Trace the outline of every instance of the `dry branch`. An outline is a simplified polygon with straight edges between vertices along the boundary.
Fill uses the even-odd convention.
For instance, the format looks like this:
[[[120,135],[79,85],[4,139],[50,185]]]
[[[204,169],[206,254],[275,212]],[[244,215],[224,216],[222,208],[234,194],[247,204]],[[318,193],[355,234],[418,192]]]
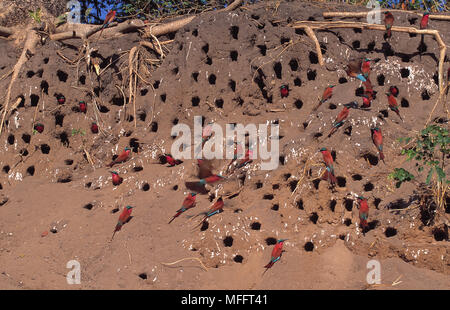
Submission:
[[[39,37],[35,31],[29,31],[27,35],[23,49],[21,54],[18,60],[13,69],[12,77],[8,87],[7,94],[5,100],[4,108],[2,118],[0,125],[0,135],[1,135],[6,115],[8,108],[11,95],[12,86],[18,76],[23,64],[27,61],[30,54],[34,54],[36,46],[39,40]]]
[[[323,17],[326,18],[340,17],[343,18],[363,18],[367,17],[368,13],[371,13],[368,11],[366,12],[323,12]],[[386,11],[393,12],[399,12],[420,16],[422,16],[422,13],[414,12],[415,11],[395,10],[390,10],[384,9],[379,11],[381,12],[379,13],[388,12]],[[440,20],[450,20],[450,15],[429,15],[429,19]]]
[[[311,28],[312,27],[305,26],[304,29],[307,35],[311,38],[315,45],[318,56],[319,63],[322,67],[324,64],[323,56],[322,54],[320,45],[316,36]]]
[[[326,22],[302,21],[298,21],[293,24],[293,28],[297,28],[304,29],[306,33],[308,28],[313,30],[317,30],[341,28],[354,28],[374,30],[385,31],[386,29],[384,25],[372,24],[357,22],[334,21]],[[436,40],[438,44],[440,49],[439,66],[439,85],[440,93],[443,93],[445,87],[444,84],[444,63],[446,51],[446,46],[441,37],[439,31],[435,30],[422,30],[412,27],[406,27],[394,26],[390,29],[394,32],[414,33],[415,34],[432,35]],[[322,55],[320,46],[316,44],[316,51],[320,60]]]

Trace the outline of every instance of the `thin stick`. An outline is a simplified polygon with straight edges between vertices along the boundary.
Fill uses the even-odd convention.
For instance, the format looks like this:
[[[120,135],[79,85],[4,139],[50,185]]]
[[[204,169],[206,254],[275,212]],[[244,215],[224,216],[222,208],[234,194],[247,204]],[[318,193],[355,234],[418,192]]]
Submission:
[[[205,270],[206,271],[208,271],[207,267],[204,265],[200,259],[195,257],[190,257],[192,258],[184,258],[179,260],[172,263],[161,263],[162,265],[169,266],[173,265],[182,261],[189,260],[195,260],[199,261],[201,265]]]
[[[323,12],[323,17],[326,18],[340,17],[344,18],[349,17],[362,18],[367,17],[368,13],[371,13],[369,12]],[[411,11],[399,10],[392,10],[384,9],[379,11],[381,12],[379,13],[388,12],[398,12],[410,14],[420,16],[422,16],[422,14]],[[442,20],[450,20],[450,16],[448,15],[429,15],[429,19]]]
[[[322,67],[324,63],[323,56],[322,54],[320,45],[316,36],[310,27],[306,26],[304,29],[307,35],[311,38],[314,43],[316,48],[316,52],[318,56],[319,63]]]

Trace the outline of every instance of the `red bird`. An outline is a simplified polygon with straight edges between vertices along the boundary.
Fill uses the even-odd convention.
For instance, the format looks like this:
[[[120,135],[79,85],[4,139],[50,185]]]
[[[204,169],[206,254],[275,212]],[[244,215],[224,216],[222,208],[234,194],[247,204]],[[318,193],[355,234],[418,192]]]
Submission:
[[[371,70],[370,65],[370,59],[367,58],[366,57],[362,63],[361,72],[362,70],[363,75],[367,80],[369,75],[369,74]]]
[[[380,159],[384,162],[383,145],[383,139],[381,129],[377,128],[379,127],[374,127],[376,128],[372,129],[372,138],[373,142],[377,148],[379,152]]]
[[[337,129],[343,125],[345,120],[348,116],[349,114],[350,108],[357,108],[358,104],[356,102],[352,102],[348,104],[345,104],[343,109],[338,115],[333,124],[333,127],[328,135],[329,138]]]
[[[172,157],[173,156],[169,154],[165,154],[164,156],[166,160],[170,167],[172,167],[180,164],[184,162],[180,160],[176,160]]]
[[[209,192],[208,191],[205,186],[207,184],[212,184],[224,178],[222,175],[218,174],[214,174],[205,178],[198,180],[200,181],[189,182],[185,182],[185,186],[190,190],[201,194],[205,194]]]
[[[390,93],[386,93],[386,94],[388,97],[389,108],[397,114],[403,122],[402,116],[401,118],[400,113],[398,108],[398,104],[395,97]]]
[[[420,29],[426,29],[428,26],[429,16],[429,12],[424,12],[420,23]]]
[[[334,185],[337,181],[335,175],[333,164],[333,158],[330,152],[325,148],[321,148],[319,151],[322,153],[324,162],[325,162],[326,167],[326,171],[323,177],[324,180],[328,180],[328,182],[332,185]]]
[[[112,167],[115,165],[115,164],[123,162],[127,160],[128,159],[131,152],[131,149],[127,147],[125,147],[124,151],[114,160],[107,166]]]
[[[361,226],[363,230],[367,227],[368,227],[368,221],[367,223],[369,212],[369,208],[367,200],[363,197],[358,197],[359,206],[359,210],[360,226]]]
[[[263,267],[267,269],[263,272],[263,276],[265,272],[274,265],[274,263],[280,260],[282,253],[285,252],[283,249],[284,240],[285,241],[289,239],[279,239],[281,240],[277,240],[277,242],[275,246],[272,251],[271,255],[271,259],[269,263],[265,266]]]
[[[320,105],[332,97],[333,87],[334,89],[335,85],[330,85],[325,89],[323,93],[322,98],[319,102],[317,106],[312,110],[315,111],[320,107]]]
[[[223,208],[224,204],[222,197],[219,197],[217,201],[210,207],[209,211],[208,211],[202,214],[205,214],[204,218],[202,220],[196,227],[200,225],[206,221],[207,219],[215,214],[217,214],[223,212]]]
[[[191,208],[195,207],[196,201],[195,203],[196,197],[196,193],[189,193],[184,200],[182,206],[179,210],[175,211],[177,212],[168,223],[169,224],[177,217],[182,213],[186,211]]]
[[[130,220],[133,207],[129,206],[127,206],[127,207],[123,209],[122,213],[120,214],[119,219],[112,236],[111,241],[112,241],[114,236],[116,232],[121,230],[122,226]]]
[[[389,38],[391,37],[391,29],[393,25],[394,21],[394,16],[389,12],[385,12],[385,19],[384,21],[386,29],[386,37]]]
[[[289,90],[287,85],[282,85],[280,88],[281,99],[282,98],[288,97],[289,93]]]
[[[112,10],[108,12],[103,23],[102,28],[100,32],[99,38],[100,38],[104,29],[107,28],[110,23],[114,20],[116,13],[116,11]]]
[[[365,94],[361,97],[363,97],[363,103],[362,108],[369,108],[371,105],[372,98],[370,94]]]
[[[44,130],[44,125],[40,123],[39,123],[35,125],[34,128],[37,132],[42,133]]]
[[[63,95],[59,95],[58,97],[57,95],[57,100],[59,104],[64,104],[65,102],[65,97]]]
[[[91,125],[91,132],[95,134],[97,134],[99,130],[98,127],[98,126],[94,121]]]
[[[397,97],[399,93],[399,89],[395,86],[390,86],[389,91],[393,96]]]
[[[85,102],[84,101],[80,101],[79,104],[79,108],[80,112],[85,113],[86,113],[87,107]]]
[[[119,174],[115,171],[111,171],[112,175],[112,181],[113,185],[117,186],[121,184],[123,182],[123,178],[119,176]]]

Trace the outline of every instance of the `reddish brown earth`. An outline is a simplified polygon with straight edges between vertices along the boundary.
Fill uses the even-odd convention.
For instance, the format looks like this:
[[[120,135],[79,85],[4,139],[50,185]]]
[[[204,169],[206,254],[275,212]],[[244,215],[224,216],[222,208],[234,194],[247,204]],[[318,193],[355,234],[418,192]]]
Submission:
[[[409,203],[416,186],[406,183],[398,190],[387,176],[396,167],[415,168],[401,157],[398,139],[421,130],[438,97],[436,80],[438,48],[433,38],[425,37],[426,51],[420,61],[417,49],[421,38],[393,32],[392,51],[387,50],[382,32],[345,30],[324,31],[316,33],[325,53],[326,67],[318,65],[312,42],[308,37],[288,26],[288,22],[310,19],[323,20],[321,12],[329,10],[355,11],[362,8],[352,6],[318,5],[299,2],[282,2],[276,10],[270,3],[257,4],[228,13],[207,12],[172,36],[175,40],[162,65],[153,72],[150,81],[154,89],[140,80],[137,96],[137,129],[125,116],[122,95],[114,85],[127,85],[127,55],[108,67],[98,80],[92,74],[92,82],[82,62],[77,76],[76,66],[70,66],[55,53],[60,49],[70,60],[76,57],[80,41],[48,42],[27,62],[13,89],[12,102],[20,95],[24,99],[10,116],[2,134],[0,230],[0,289],[7,289],[274,289],[366,289],[367,261],[377,259],[381,264],[382,289],[448,289],[450,285],[450,249],[444,226],[423,226],[416,200]],[[156,163],[161,152],[169,152],[173,141],[170,131],[175,122],[192,125],[195,114],[223,125],[229,123],[256,124],[277,121],[280,125],[280,166],[274,171],[260,171],[258,159],[217,188],[217,195],[229,195],[241,189],[237,197],[225,199],[224,212],[211,218],[207,229],[193,228],[199,219],[189,220],[191,216],[207,210],[211,204],[209,195],[198,195],[196,207],[167,224],[187,194],[183,181],[195,179],[196,169],[193,159],[171,168]],[[370,111],[351,110],[348,122],[329,139],[324,139],[343,104],[356,100],[355,90],[361,86],[359,81],[347,77],[343,69],[348,57],[365,56],[379,60],[373,65],[370,77],[378,94]],[[98,41],[102,69],[138,43],[137,33],[115,40]],[[335,171],[341,182],[334,192],[325,182],[315,183],[323,169],[320,146],[336,151]],[[126,146],[134,147],[131,160],[114,168],[125,179],[122,185],[114,187],[105,164]],[[85,90],[71,87],[97,87],[102,106],[99,124],[106,134],[92,134],[88,128],[95,119],[91,97]],[[0,76],[8,72],[21,51],[7,41],[0,41]],[[369,200],[371,229],[364,236],[357,226],[359,222],[356,195],[363,195]],[[370,137],[370,128],[376,124],[383,129],[386,164],[377,160],[377,153]],[[269,261],[274,239],[288,238],[282,258],[263,276],[264,265]],[[388,109],[385,93],[391,84],[400,88],[399,103],[404,122]],[[68,285],[66,262],[75,259],[81,263],[81,285]],[[134,206],[133,217],[109,242],[119,214],[126,205]],[[328,84],[336,85],[333,98],[319,108],[316,114],[310,112]],[[450,23],[431,20],[429,28],[439,29],[446,44],[450,44]],[[419,21],[406,14],[395,13],[396,25],[418,27]],[[448,118],[440,104],[433,114],[432,121],[448,127]],[[31,124],[38,104],[36,121],[45,124],[44,133],[33,133]],[[204,271],[197,260],[184,261],[169,267],[162,265],[188,257],[199,258],[209,269]],[[88,103],[87,115],[73,110],[80,99]],[[289,85],[290,95],[282,100],[278,89],[283,83]],[[82,141],[95,163],[93,168],[84,156]],[[66,104],[58,106],[55,96],[59,92],[66,96]],[[216,161],[217,171],[224,171],[227,161]],[[85,129],[86,135],[72,134],[73,129]],[[5,91],[10,79],[3,79],[0,84]],[[401,77],[401,69],[409,69],[409,76]],[[295,44],[287,48],[280,45],[290,40]],[[401,284],[394,286],[390,284],[400,276]],[[238,52],[236,61],[230,56],[233,51]],[[193,107],[193,96],[201,100]],[[311,170],[303,170],[308,159]],[[229,86],[232,79],[236,84],[235,89]],[[295,185],[304,176],[294,194]]]

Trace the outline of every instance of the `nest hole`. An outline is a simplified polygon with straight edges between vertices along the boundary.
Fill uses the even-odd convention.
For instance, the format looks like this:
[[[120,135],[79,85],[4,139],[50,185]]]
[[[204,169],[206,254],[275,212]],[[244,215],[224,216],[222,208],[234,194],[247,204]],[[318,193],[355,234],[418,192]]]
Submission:
[[[294,85],[298,87],[301,87],[302,83],[300,78],[298,76],[295,80],[294,78]]]
[[[319,177],[318,179],[314,179],[313,182],[312,180],[314,188],[317,190],[319,189],[319,185],[321,180]]]
[[[256,185],[256,189],[262,188],[263,187],[263,183],[259,181],[254,185]]]
[[[81,75],[79,78],[79,83],[83,85],[85,85],[86,81],[86,76],[85,75]]]
[[[314,224],[316,224],[319,218],[318,214],[315,212],[314,212],[309,216],[309,220]]]
[[[68,177],[62,177],[58,178],[57,182],[60,183],[68,183],[72,181],[72,177],[70,176],[66,176]]]
[[[346,198],[344,201],[344,206],[347,211],[352,211],[353,205],[353,201],[354,203],[353,199]]]
[[[355,96],[362,96],[364,93],[364,88],[362,87],[360,87],[356,89],[355,92]]]
[[[292,193],[293,191],[294,193],[295,188],[296,189],[298,182],[298,180],[293,180],[289,182],[289,187]]]
[[[192,106],[197,107],[195,106],[199,106],[200,100],[201,99],[197,96],[193,97],[192,96],[191,103],[192,101]]]
[[[22,135],[22,139],[25,143],[29,144],[31,139],[31,135],[27,134],[24,134]]]
[[[330,201],[329,206],[329,207],[332,212],[335,212],[335,208],[337,204],[337,201],[334,199]]]
[[[308,69],[307,74],[308,81],[309,80],[315,80],[317,75],[316,70],[312,70]]]
[[[299,199],[296,203],[298,209],[303,210],[304,210],[304,204],[302,199]]]
[[[9,165],[5,165],[2,170],[7,174],[8,174],[10,170],[10,166]]]
[[[40,148],[42,153],[45,154],[49,154],[51,148],[50,147],[48,144],[41,144]]]
[[[237,61],[238,57],[238,52],[235,50],[234,50],[230,52],[230,57],[232,61]]]
[[[223,99],[216,99],[215,102],[215,106],[218,108],[222,109],[224,104],[224,103]]]
[[[55,116],[55,126],[61,126],[61,127],[63,126],[63,122],[65,115],[61,113],[59,111],[55,114],[54,118]]]
[[[8,143],[11,145],[13,145],[15,141],[15,136],[12,134],[10,134],[7,139]]]
[[[309,60],[311,64],[318,64],[318,57],[317,53],[316,53],[312,51],[310,51],[309,54]]]
[[[36,106],[37,106],[39,102],[39,98],[40,99],[38,95],[32,94],[30,96],[31,106],[35,107]]]
[[[65,132],[61,132],[63,133],[58,134],[58,136],[57,136],[62,144],[67,147],[68,147],[70,142],[69,141],[68,134]]]
[[[253,230],[260,230],[261,228],[261,224],[258,222],[253,222],[252,224],[251,222],[250,228]]]
[[[61,70],[59,70],[58,69],[57,74],[59,81],[66,83],[65,82],[67,81],[68,75],[67,73]]]
[[[232,236],[228,236],[224,238],[223,242],[225,247],[231,247],[233,244],[233,238]]]
[[[164,93],[160,95],[160,98],[163,103],[167,102],[166,101],[167,96],[166,93]]]
[[[410,73],[410,70],[407,68],[402,68],[401,70],[400,68],[400,73],[402,78],[406,78],[409,77]]]
[[[358,181],[362,180],[362,176],[359,174],[354,174],[353,176],[352,174],[352,178],[354,181]]]
[[[346,178],[341,176],[339,176],[335,179],[337,179],[337,183],[339,187],[345,187],[346,185]]]
[[[262,56],[266,56],[267,48],[265,44],[263,45],[257,45],[258,49],[259,49],[260,53]]]
[[[179,187],[178,186],[178,185],[174,185],[172,188],[172,190],[176,191],[176,189],[177,191]]]
[[[202,46],[202,50],[206,55],[208,53],[209,49],[209,45],[207,42],[206,44]]]
[[[142,187],[142,191],[148,191],[150,189],[150,185],[148,183],[144,183]]]
[[[428,90],[424,89],[421,94],[422,100],[429,100],[431,98],[428,92]]]
[[[43,92],[48,95],[48,93],[49,85],[47,81],[43,80],[44,81],[41,81],[40,87]]]
[[[338,82],[341,84],[347,83],[349,81],[344,77],[340,77],[342,78],[339,78]]]
[[[352,47],[355,49],[359,49],[361,45],[359,40],[356,40],[352,42]],[[356,30],[355,28],[354,30]]]
[[[212,65],[212,59],[208,56],[205,61],[206,64],[211,65]]]
[[[70,159],[67,159],[64,161],[66,165],[70,165],[69,166],[73,164],[74,160]]]
[[[386,228],[385,232],[385,236],[389,238],[390,237],[392,237],[396,235],[397,233],[397,229],[393,227],[389,227],[387,228]]]
[[[351,219],[350,218],[346,218],[344,221],[344,223],[346,226],[350,226],[352,223]]]
[[[346,128],[345,127],[344,134],[345,134],[349,136],[353,135],[352,134],[352,127],[351,125],[349,126]]]
[[[374,166],[378,165],[379,160],[377,156],[371,153],[367,153],[363,155],[363,158],[367,161],[368,161],[370,165]]]
[[[237,40],[238,39],[239,27],[237,26],[232,26],[230,29],[230,35],[231,35],[233,39]]]
[[[291,59],[289,63],[289,64],[291,71],[297,71],[299,67],[298,62],[296,59]]]
[[[91,210],[93,208],[93,204],[91,203],[89,203],[85,205],[84,204],[83,208],[89,210]]]
[[[234,92],[236,91],[236,82],[234,80],[230,79],[228,84],[231,90]]]
[[[263,197],[263,199],[267,200],[271,200],[275,197],[274,196],[273,194],[265,194]]]
[[[310,252],[314,250],[314,244],[312,242],[309,242],[305,243],[304,247],[305,251]]]
[[[101,105],[100,106],[99,112],[100,111],[102,113],[108,113],[110,111],[109,108],[105,107],[107,106]]]
[[[285,157],[286,156],[282,155],[280,156],[279,157],[279,161],[281,165],[285,165]]]
[[[273,67],[275,73],[277,78],[280,79],[282,79],[282,67],[281,62],[276,62]]]
[[[140,278],[144,280],[146,280],[148,276],[147,275],[146,273],[141,273],[139,274],[139,278]]]
[[[150,126],[152,132],[157,132],[158,130],[158,123],[155,121],[153,121]]]
[[[19,153],[20,156],[27,156],[29,153],[27,149],[25,148],[24,148],[20,150]]]
[[[244,258],[242,258],[244,257],[240,255],[236,255],[233,259],[236,263],[242,263]]]
[[[385,78],[384,74],[379,74],[377,77],[377,82],[379,86],[384,86],[385,84]]]
[[[301,109],[303,107],[303,103],[302,100],[298,99],[296,101],[295,99],[294,105],[297,109]]]
[[[35,168],[32,164],[32,166],[29,166],[26,171],[27,171],[27,174],[31,176],[33,176],[35,172]]]
[[[372,191],[374,189],[374,185],[370,182],[369,182],[365,184],[364,185],[364,191],[369,192],[367,191]]]
[[[441,241],[448,240],[448,229],[438,228],[436,227],[432,232],[435,240],[437,241]]]
[[[208,229],[209,228],[209,224],[208,221],[204,221],[202,224],[201,228],[199,229],[202,231],[204,231]]]

